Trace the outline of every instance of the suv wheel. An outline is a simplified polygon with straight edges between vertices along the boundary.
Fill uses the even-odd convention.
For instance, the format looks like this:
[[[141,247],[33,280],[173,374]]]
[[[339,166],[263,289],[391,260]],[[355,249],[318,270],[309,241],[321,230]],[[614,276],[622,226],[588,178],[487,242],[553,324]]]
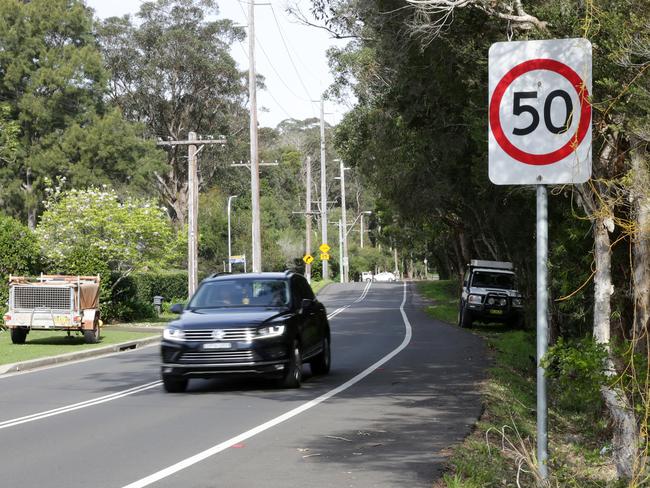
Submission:
[[[468,328],[472,327],[472,323],[473,323],[470,312],[469,312],[464,308],[466,307],[461,307],[460,309],[459,316],[458,325],[463,328]]]
[[[163,374],[162,377],[164,388],[168,393],[181,393],[185,391],[187,387],[189,379],[173,375],[167,375]]]
[[[317,375],[324,375],[330,372],[331,359],[330,340],[328,336],[323,339],[322,351],[310,362],[310,366],[312,374]]]
[[[17,344],[23,344],[25,343],[28,330],[27,328],[19,327],[17,328],[12,328],[11,331],[11,337],[12,343]]]
[[[294,341],[289,352],[289,360],[280,385],[284,388],[300,388],[302,377],[302,363],[300,347],[298,341]]]

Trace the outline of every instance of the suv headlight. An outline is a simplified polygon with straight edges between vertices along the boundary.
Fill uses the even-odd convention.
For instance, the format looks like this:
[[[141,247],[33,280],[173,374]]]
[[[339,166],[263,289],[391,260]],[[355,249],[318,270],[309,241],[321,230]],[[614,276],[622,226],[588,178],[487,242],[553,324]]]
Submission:
[[[274,325],[272,326],[268,326],[258,329],[255,339],[260,339],[280,336],[284,333],[285,329],[285,325]]]
[[[165,328],[163,331],[163,339],[174,341],[183,341],[184,339],[184,334],[183,330],[177,328],[173,328],[169,327],[171,328]]]
[[[481,304],[482,302],[482,296],[478,295],[469,295],[468,299],[468,303],[473,304]]]
[[[512,305],[515,307],[523,307],[523,298],[519,297],[516,297],[512,299]]]

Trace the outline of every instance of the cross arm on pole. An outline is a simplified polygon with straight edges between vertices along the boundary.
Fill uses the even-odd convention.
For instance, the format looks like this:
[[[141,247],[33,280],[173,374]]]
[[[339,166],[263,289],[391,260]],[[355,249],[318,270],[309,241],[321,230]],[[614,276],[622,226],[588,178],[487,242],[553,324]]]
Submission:
[[[194,140],[187,140],[165,141],[157,141],[156,144],[158,146],[166,146],[189,145],[197,145],[218,144],[222,145],[227,143],[225,137],[220,139]]]

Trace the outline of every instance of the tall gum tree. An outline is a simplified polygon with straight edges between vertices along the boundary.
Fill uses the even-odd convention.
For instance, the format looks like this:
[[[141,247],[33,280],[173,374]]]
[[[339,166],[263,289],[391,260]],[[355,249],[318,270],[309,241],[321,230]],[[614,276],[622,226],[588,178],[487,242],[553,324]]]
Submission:
[[[109,96],[129,120],[145,123],[150,138],[165,140],[186,140],[190,131],[207,136],[232,135],[246,119],[246,76],[237,66],[229,51],[233,42],[241,42],[244,37],[243,28],[235,27],[230,20],[211,20],[218,12],[216,2],[208,0],[159,0],[143,3],[137,15],[138,21],[134,23],[129,16],[106,19],[98,31],[107,69],[112,73]],[[170,212],[172,219],[181,227],[185,222],[188,200],[187,171],[187,146],[176,146],[169,150],[165,169],[154,173],[158,193]],[[206,147],[200,156],[202,187],[206,175],[216,175],[215,167],[224,154]]]

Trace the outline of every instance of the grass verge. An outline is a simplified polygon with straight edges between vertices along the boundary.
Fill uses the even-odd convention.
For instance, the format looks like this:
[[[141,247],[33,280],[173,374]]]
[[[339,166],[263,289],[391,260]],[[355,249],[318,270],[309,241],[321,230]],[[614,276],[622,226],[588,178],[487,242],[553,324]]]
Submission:
[[[128,331],[102,329],[100,342],[93,344],[85,344],[82,336],[74,334],[68,337],[64,331],[30,331],[25,344],[12,344],[9,331],[0,331],[0,364],[9,364],[34,359],[52,356],[111,345],[161,334],[157,331],[134,332]]]
[[[455,447],[449,459],[447,472],[434,486],[438,488],[537,487],[535,442],[536,436],[536,400],[535,335],[532,331],[512,330],[500,324],[475,325],[472,331],[484,337],[494,361],[482,386],[484,411],[473,433],[460,445]],[[563,392],[554,391],[551,384],[549,391],[549,487],[596,488],[620,486],[614,480],[615,472],[608,454],[601,455],[602,447],[607,447],[606,424],[584,405],[570,408],[560,407]],[[458,291],[456,283],[448,281],[418,283],[418,289],[422,295],[433,300],[433,304],[427,307],[427,312],[436,319],[455,323],[458,304]]]
[[[311,284],[312,289],[314,293],[315,294],[316,294],[323,288],[328,284],[332,283],[332,280],[322,280],[320,281],[312,281]]]

